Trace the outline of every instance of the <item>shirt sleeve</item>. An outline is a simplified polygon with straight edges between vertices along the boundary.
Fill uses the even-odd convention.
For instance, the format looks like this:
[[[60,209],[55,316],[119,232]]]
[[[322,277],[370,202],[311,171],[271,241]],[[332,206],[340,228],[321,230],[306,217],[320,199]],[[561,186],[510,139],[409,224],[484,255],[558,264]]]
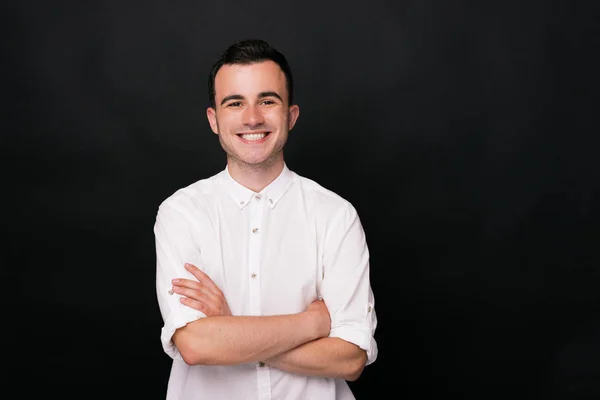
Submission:
[[[184,211],[178,209],[173,205],[162,203],[158,210],[154,227],[156,254],[156,288],[158,302],[163,321],[160,337],[163,349],[172,359],[183,359],[172,340],[173,335],[175,331],[191,322],[207,316],[203,313],[184,305],[180,301],[181,296],[172,292],[172,279],[179,278],[185,278],[195,280],[196,278],[184,268],[184,263],[192,263],[200,268],[200,248],[195,239],[194,231],[190,222],[190,218],[186,216]]]
[[[369,252],[364,231],[357,212],[350,203],[341,209],[330,223],[326,236],[323,257],[323,265],[324,273],[321,289],[321,295],[330,313],[331,319],[331,331],[329,337],[337,337],[352,343],[366,351],[367,355],[367,366],[376,360],[378,352],[377,344],[374,336],[377,324],[374,296],[370,283],[370,277]]]

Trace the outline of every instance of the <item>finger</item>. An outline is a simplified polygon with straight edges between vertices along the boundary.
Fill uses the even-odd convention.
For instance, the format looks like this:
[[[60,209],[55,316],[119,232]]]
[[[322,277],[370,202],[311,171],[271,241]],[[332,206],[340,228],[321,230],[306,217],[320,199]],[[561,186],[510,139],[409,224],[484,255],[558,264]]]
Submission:
[[[190,289],[178,287],[174,287],[173,291],[178,294],[193,301],[197,301],[203,303],[206,307],[210,311],[211,315],[221,315],[225,312],[229,312],[223,301],[220,297],[213,293],[207,290],[201,290],[201,291]]]
[[[185,295],[189,297],[194,298],[198,295],[205,296],[206,301],[210,300],[211,306],[218,306],[222,303],[223,299],[221,294],[217,294],[212,291],[202,283],[197,281],[185,279],[172,279],[173,287],[173,292],[178,293],[185,293]],[[202,292],[202,294],[196,294],[196,292]],[[190,289],[185,291],[184,289]]]
[[[206,303],[214,303],[214,294],[203,288],[199,289],[192,289],[185,287],[177,286],[173,286],[173,292],[186,297]]]
[[[193,289],[200,290],[204,285],[200,282],[193,280],[179,278],[177,279],[173,279],[172,282],[173,286],[185,287],[188,288]]]
[[[184,297],[181,297],[180,300],[181,303],[191,308],[204,313],[207,316],[211,316],[210,309],[207,305],[200,301]]]
[[[212,291],[216,294],[222,296],[222,292],[209,276],[193,264],[186,263],[185,268],[197,278],[201,282],[205,285]]]
[[[197,299],[186,297],[180,297],[180,302],[185,305],[202,312],[207,316],[224,315],[225,310],[222,307],[220,302],[213,303],[208,299]]]

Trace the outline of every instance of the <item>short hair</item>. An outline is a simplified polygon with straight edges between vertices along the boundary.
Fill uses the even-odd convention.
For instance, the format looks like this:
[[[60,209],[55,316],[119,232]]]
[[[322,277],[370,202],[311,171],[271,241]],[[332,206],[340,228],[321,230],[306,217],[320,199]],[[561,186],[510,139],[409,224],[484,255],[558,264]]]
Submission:
[[[250,39],[236,42],[227,48],[213,66],[209,74],[208,87],[209,105],[214,108],[216,104],[215,97],[215,78],[220,68],[224,65],[231,65],[235,64],[246,65],[266,61],[273,61],[281,68],[286,78],[286,84],[288,92],[288,104],[293,105],[293,79],[291,69],[285,56],[265,41],[258,39]]]

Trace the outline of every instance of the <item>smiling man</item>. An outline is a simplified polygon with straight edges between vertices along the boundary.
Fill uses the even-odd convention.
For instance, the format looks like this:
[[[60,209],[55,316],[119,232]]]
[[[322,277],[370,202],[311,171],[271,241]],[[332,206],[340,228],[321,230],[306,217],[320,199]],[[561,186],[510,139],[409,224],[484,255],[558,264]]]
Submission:
[[[355,208],[345,199],[318,184],[291,171],[284,161],[283,149],[299,115],[299,106],[293,103],[293,82],[291,70],[284,56],[263,40],[247,40],[231,45],[211,69],[208,87],[210,106],[207,110],[208,121],[228,158],[223,171],[176,191],[159,206],[154,228],[157,255],[156,286],[159,305],[164,323],[161,333],[162,348],[173,360],[166,399],[291,399],[347,400],[355,398],[346,382],[358,379],[364,367],[375,361],[378,351],[374,335],[377,323],[369,274],[369,253],[364,232]]]

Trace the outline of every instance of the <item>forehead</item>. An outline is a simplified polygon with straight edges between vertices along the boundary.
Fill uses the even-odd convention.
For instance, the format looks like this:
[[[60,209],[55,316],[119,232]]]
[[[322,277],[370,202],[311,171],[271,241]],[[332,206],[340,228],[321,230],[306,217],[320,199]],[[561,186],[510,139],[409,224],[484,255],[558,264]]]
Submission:
[[[285,75],[279,66],[274,61],[266,61],[250,64],[231,64],[222,66],[217,73],[215,77],[215,93],[217,101],[226,96],[236,94],[251,97],[263,92],[270,91],[276,92],[283,97],[287,97],[286,83],[286,79]]]

